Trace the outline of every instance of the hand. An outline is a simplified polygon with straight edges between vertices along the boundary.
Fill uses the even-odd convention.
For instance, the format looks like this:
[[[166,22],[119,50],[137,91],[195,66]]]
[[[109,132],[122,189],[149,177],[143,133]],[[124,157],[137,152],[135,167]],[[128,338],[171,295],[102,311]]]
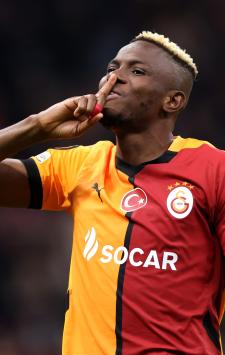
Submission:
[[[117,79],[116,75],[112,72],[108,80],[96,94],[82,96],[69,98],[52,106],[36,115],[33,116],[38,122],[43,138],[47,139],[56,138],[73,138],[79,136],[96,123],[104,116],[101,112],[93,116],[92,113],[97,102],[103,109],[107,97],[115,84]]]

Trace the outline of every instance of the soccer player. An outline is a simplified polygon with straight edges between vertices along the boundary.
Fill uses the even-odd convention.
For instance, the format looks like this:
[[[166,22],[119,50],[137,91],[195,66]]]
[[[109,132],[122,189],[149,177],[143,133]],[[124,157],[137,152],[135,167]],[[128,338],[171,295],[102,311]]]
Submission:
[[[25,207],[48,210],[68,210],[75,220],[75,224],[68,293],[69,301],[65,319],[63,342],[63,355],[130,355],[159,354],[214,355],[221,354],[219,323],[223,314],[224,298],[224,270],[223,265],[225,246],[225,153],[206,142],[190,138],[174,137],[172,133],[178,115],[186,106],[197,72],[196,65],[187,53],[166,37],[150,32],[143,32],[121,49],[109,64],[105,77],[100,82],[98,94],[69,98],[0,132],[0,153],[2,162],[0,166],[0,201],[3,206]],[[116,136],[116,145],[108,141],[102,141],[90,146],[85,146],[51,149],[27,160],[5,159],[31,144],[57,138],[69,138],[78,136],[99,120],[105,126],[113,130]]]

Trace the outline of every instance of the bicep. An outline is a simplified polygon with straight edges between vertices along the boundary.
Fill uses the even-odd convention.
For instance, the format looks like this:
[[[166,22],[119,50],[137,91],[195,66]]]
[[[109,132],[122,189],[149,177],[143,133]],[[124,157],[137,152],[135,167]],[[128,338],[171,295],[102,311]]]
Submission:
[[[20,207],[25,208],[29,206],[30,200],[30,192],[29,181],[27,171],[24,165],[20,160],[14,159],[4,159],[0,164],[0,206],[9,207]]]

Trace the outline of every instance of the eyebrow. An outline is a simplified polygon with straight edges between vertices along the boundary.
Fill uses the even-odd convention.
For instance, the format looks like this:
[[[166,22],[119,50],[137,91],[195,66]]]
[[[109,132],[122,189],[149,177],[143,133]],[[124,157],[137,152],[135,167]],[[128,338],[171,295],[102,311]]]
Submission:
[[[131,66],[137,64],[141,64],[149,67],[149,65],[148,64],[141,61],[137,59],[131,59],[133,60],[128,60],[127,63]],[[120,61],[116,59],[111,60],[108,64],[108,65],[113,64],[119,65],[120,63]]]

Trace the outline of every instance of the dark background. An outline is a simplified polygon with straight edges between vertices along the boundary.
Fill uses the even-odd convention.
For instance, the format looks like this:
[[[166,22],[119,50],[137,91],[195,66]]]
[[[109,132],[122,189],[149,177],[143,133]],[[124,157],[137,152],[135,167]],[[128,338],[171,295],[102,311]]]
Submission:
[[[143,29],[156,31],[167,35],[192,55],[199,68],[200,73],[194,88],[189,106],[180,119],[175,133],[208,140],[220,148],[225,149],[224,133],[225,129],[224,117],[225,43],[225,2],[221,0],[205,1],[158,0],[102,1],[41,0],[37,1],[19,0],[0,0],[0,128],[15,123],[28,115],[39,111],[67,97],[95,92],[100,78],[105,72],[106,65],[120,47],[124,45]],[[0,279],[1,283],[0,300],[0,355],[59,355],[60,351],[69,265],[72,228],[71,222],[67,214],[7,209],[1,208],[0,213]],[[91,144],[100,139],[113,139],[112,134],[98,125],[83,137],[76,140],[75,144]],[[26,157],[44,150],[46,143],[21,153],[17,157]]]

